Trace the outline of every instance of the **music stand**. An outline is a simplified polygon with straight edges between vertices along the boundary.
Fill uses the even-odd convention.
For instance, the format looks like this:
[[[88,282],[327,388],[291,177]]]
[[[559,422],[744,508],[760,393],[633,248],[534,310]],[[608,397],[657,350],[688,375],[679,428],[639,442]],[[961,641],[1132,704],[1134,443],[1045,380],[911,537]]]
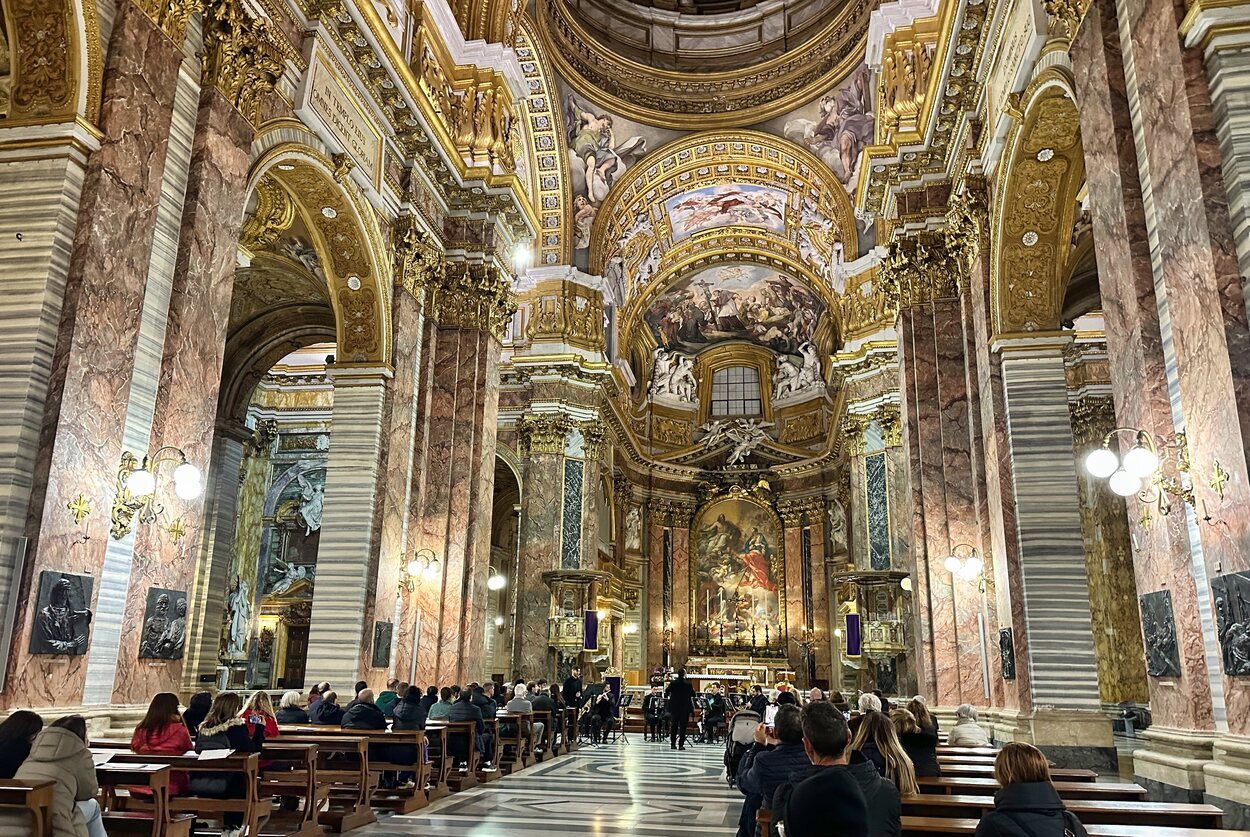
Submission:
[[[628,707],[632,705],[633,694],[625,693],[618,699],[616,716],[618,722],[618,726],[610,731],[612,735],[612,742],[616,743],[618,737],[628,745],[629,741],[626,728],[626,717]]]

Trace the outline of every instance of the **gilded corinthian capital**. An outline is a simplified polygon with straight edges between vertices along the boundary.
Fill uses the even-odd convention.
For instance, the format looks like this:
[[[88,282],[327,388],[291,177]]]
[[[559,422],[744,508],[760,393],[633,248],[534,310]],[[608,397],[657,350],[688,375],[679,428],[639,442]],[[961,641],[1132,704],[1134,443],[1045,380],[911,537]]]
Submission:
[[[274,88],[283,71],[284,63],[281,49],[267,20],[252,17],[239,0],[209,0],[204,16],[203,36],[205,52],[202,74],[202,86],[216,88],[229,103],[255,128],[260,120],[260,107],[263,97]]]
[[[396,284],[404,288],[420,300],[424,300],[426,292],[434,287],[443,267],[442,253],[431,235],[420,227],[412,215],[402,215],[397,220],[395,230],[395,265],[394,272]]]
[[[945,242],[948,252],[966,270],[970,270],[983,249],[987,246],[989,241],[988,224],[988,212],[983,179],[968,177],[964,191],[951,199],[946,218]]]
[[[576,426],[574,421],[562,413],[524,413],[517,425],[517,431],[521,456],[525,457],[534,454],[559,454],[565,451],[568,433]]]
[[[494,264],[445,263],[430,294],[431,306],[430,314],[440,325],[474,328],[491,333],[498,339],[503,338],[510,320],[517,309],[517,301],[507,274]]]
[[[879,273],[883,289],[894,305],[901,309],[932,302],[939,299],[955,298],[959,295],[961,268],[948,249],[945,239],[929,234],[923,234],[916,237],[895,239],[890,244]]]
[[[192,15],[203,7],[203,0],[135,0],[138,8],[175,43],[181,45],[185,37],[188,22]]]

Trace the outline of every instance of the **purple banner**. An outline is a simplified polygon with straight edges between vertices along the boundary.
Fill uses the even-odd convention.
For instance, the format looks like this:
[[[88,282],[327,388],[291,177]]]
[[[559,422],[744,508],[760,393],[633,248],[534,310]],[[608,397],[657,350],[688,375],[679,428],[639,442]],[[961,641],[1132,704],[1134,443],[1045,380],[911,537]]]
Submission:
[[[848,656],[859,656],[861,652],[862,637],[861,632],[861,617],[857,614],[847,614],[846,619],[846,652]]]
[[[584,650],[589,651],[598,651],[598,634],[599,620],[596,610],[588,610],[584,612]]]

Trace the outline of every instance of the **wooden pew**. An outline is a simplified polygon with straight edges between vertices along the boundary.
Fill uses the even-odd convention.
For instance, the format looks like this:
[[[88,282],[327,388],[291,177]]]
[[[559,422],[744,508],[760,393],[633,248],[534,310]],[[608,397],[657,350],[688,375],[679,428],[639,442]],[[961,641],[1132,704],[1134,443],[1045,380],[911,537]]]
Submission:
[[[1195,828],[1098,824],[1083,824],[1091,837],[1250,837],[1250,831],[1233,831]],[[902,834],[906,837],[922,837],[922,835],[943,834],[974,835],[979,819],[963,818],[954,819],[902,816]]]
[[[319,799],[324,794],[323,808],[318,808],[317,823],[335,833],[342,833],[377,821],[370,802],[376,787],[378,774],[371,771],[368,756],[368,740],[362,737],[340,736],[302,736],[291,731],[282,733],[280,740],[283,744],[311,744],[317,747],[317,778]]]
[[[993,746],[977,747],[952,747],[944,745],[939,745],[936,749],[938,755],[956,755],[979,756],[987,756],[994,757],[998,754],[999,750]]]
[[[578,723],[578,711],[576,707],[569,706],[564,710],[565,722],[565,728],[563,732],[563,737],[564,741],[563,750],[568,753],[575,752],[578,748],[578,738],[579,734]]]
[[[1079,799],[1065,800],[1065,807],[1085,823],[1114,824],[1195,828],[1221,828],[1223,814],[1222,810],[1212,805],[1181,803],[1157,803],[1134,801],[1110,801]],[[995,807],[992,796],[921,794],[901,798],[903,813],[908,816],[947,818],[951,819],[978,818]]]
[[[949,764],[940,762],[942,776],[957,777],[982,778],[993,778],[993,765],[987,765]],[[1095,782],[1098,774],[1091,770],[1056,768],[1051,770],[1052,779],[1056,781],[1072,781]]]
[[[948,755],[939,753],[937,757],[939,764],[969,764],[988,765],[992,766],[995,762],[997,758],[990,756]]]
[[[189,835],[194,819],[191,814],[175,814],[171,811],[169,790],[171,769],[168,765],[157,763],[145,764],[108,763],[96,766],[96,775],[99,786],[103,823],[109,834],[146,835],[153,837],[185,837]],[[129,788],[146,787],[151,793],[150,798],[142,799],[130,795]],[[142,800],[144,810],[132,810],[131,800]]]
[[[532,715],[532,722],[542,723],[544,728],[541,738],[534,742],[534,754],[537,761],[541,762],[554,756],[552,750],[551,743],[554,739],[552,712],[545,710],[535,710]]]
[[[528,752],[532,744],[532,726],[527,736],[524,724],[529,714],[519,714],[502,711],[497,714],[502,745],[499,766],[504,775],[510,775],[534,763],[532,753]]]
[[[428,722],[425,730],[427,745],[426,751],[429,762],[425,787],[427,801],[433,801],[449,795],[448,778],[453,764],[453,760],[448,750],[449,742],[448,732],[450,720],[439,720],[432,722]]]
[[[371,789],[368,803],[374,807],[385,808],[400,814],[407,814],[423,808],[428,804],[426,786],[429,780],[429,765],[425,757],[425,733],[421,730],[402,731],[350,729],[323,725],[280,725],[280,732],[284,738],[305,743],[319,743],[323,740],[332,741],[341,738],[359,738],[372,745],[407,745],[415,748],[416,758],[413,764],[391,763],[371,756],[367,760]],[[384,789],[378,786],[382,772],[412,772],[417,775],[413,788]]]
[[[449,754],[445,761],[441,784],[453,791],[458,792],[474,787],[478,784],[478,772],[481,764],[481,760],[477,745],[477,724],[473,719],[463,721],[437,721],[427,725],[427,734],[436,725],[442,728],[441,733],[444,739],[444,750]],[[463,749],[467,754],[467,765],[461,769],[459,758],[450,755],[453,749],[457,754]]]
[[[0,780],[0,810],[10,813],[26,813],[31,819],[31,837],[52,837],[52,812],[54,785],[51,781],[32,783],[25,783],[14,780]]]
[[[1146,789],[1134,783],[1110,783],[1057,781],[1053,783],[1062,799],[1144,800],[1148,797]],[[991,795],[999,789],[998,783],[992,778],[944,777],[918,777],[921,793],[961,794],[968,795]]]
[[[218,819],[228,812],[242,814],[247,834],[261,834],[261,828],[267,821],[272,807],[267,797],[263,802],[258,795],[259,773],[259,753],[238,753],[219,759],[203,760],[192,754],[181,756],[159,755],[142,755],[93,743],[93,749],[111,754],[109,765],[157,764],[194,774],[219,774],[223,776],[243,775],[245,788],[243,797],[226,799],[207,796],[197,796],[190,792],[169,799],[169,809],[176,814],[192,814],[201,819]],[[147,806],[132,798],[128,804],[140,809]]]
[[[327,803],[334,784],[318,774],[319,749],[317,744],[293,742],[278,738],[265,741],[260,758],[266,764],[261,771],[259,791],[263,796],[297,800],[293,808],[281,805],[273,811],[266,827],[267,832],[295,837],[319,837],[325,833],[317,818]]]
[[[493,717],[484,719],[487,731],[493,735],[493,751],[487,754],[489,769],[484,762],[479,764],[476,774],[478,781],[483,783],[495,780],[502,776],[500,762],[502,751],[502,743],[500,739],[498,719]]]

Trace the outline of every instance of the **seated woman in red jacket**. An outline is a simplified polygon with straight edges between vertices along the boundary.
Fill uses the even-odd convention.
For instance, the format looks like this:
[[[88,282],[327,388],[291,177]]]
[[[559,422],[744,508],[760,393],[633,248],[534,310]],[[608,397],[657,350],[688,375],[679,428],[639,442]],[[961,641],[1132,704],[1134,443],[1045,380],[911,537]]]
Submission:
[[[179,711],[179,701],[175,693],[158,693],[152,700],[146,714],[133,733],[130,745],[131,751],[141,754],[164,755],[182,755],[194,749],[190,735]],[[175,795],[185,792],[189,783],[189,778],[185,772],[173,771],[170,778],[170,794]],[[143,791],[134,788],[132,792]]]

